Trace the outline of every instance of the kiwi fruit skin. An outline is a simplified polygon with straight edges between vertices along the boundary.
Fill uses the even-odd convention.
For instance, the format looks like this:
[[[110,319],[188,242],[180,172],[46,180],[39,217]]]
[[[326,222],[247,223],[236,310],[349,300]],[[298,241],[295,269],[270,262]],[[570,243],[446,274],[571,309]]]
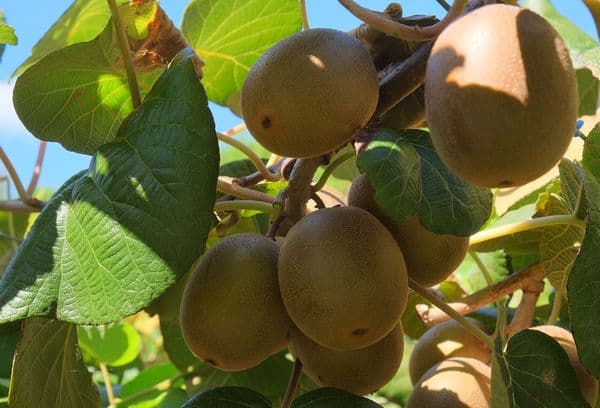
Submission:
[[[454,320],[450,320],[435,325],[423,334],[415,346],[411,354],[409,364],[409,372],[412,383],[416,384],[426,371],[436,364],[448,358],[461,357],[474,358],[488,365],[491,360],[491,350],[482,342],[464,329],[464,327]],[[467,320],[484,331],[485,326],[477,320],[472,318],[466,317]]]
[[[491,368],[477,359],[459,357],[444,360],[433,366],[423,375],[415,386],[405,408],[424,408],[428,407],[451,408],[491,408]]]
[[[242,233],[223,238],[203,255],[191,275],[181,300],[180,313],[180,322],[184,339],[192,352],[202,360],[224,371],[233,371],[244,370],[255,366],[286,347],[290,328],[292,324],[282,302],[277,279],[277,263],[279,248],[275,242],[257,234],[249,233]]]
[[[349,351],[337,351],[325,348],[312,341],[297,329],[291,330],[290,343],[289,349],[293,355],[300,359],[303,365],[303,370],[317,383],[322,386],[339,388],[358,395],[364,395],[374,392],[389,382],[399,369],[403,355],[404,340],[402,327],[399,323],[388,335],[378,342],[365,348]]]
[[[375,190],[365,174],[361,174],[352,183],[348,196],[348,205],[364,209],[376,216],[388,229],[396,240],[402,251],[409,276],[420,284],[429,287],[441,282],[451,275],[464,259],[468,250],[469,238],[446,234],[436,234],[428,230],[421,225],[417,215],[400,222],[396,221],[384,214],[375,200]]]
[[[241,108],[244,120],[250,132],[259,143],[272,152],[282,156],[306,158],[325,154],[348,142],[369,120],[376,108],[379,96],[377,73],[369,52],[359,40],[341,31],[323,28],[316,28],[298,33],[281,41],[260,57],[249,73],[243,85],[241,97]]]
[[[558,326],[550,325],[543,325],[541,326],[532,327],[531,329],[536,330],[548,335],[556,340],[559,344],[566,352],[572,367],[573,367],[583,395],[587,402],[593,407],[598,395],[599,387],[599,383],[585,368],[579,359],[575,342],[572,333],[565,329]]]
[[[303,218],[289,232],[281,247],[278,266],[280,288],[285,307],[297,327],[307,336],[320,345],[335,350],[352,350],[370,346],[385,337],[399,322],[406,305],[408,288],[408,281],[402,252],[387,229],[371,214],[359,208],[335,207],[316,211]]]
[[[567,48],[557,32],[544,18],[529,10],[502,4],[495,4],[477,9],[452,23],[437,38],[427,64],[425,87],[426,116],[434,146],[444,163],[457,175],[467,181],[483,187],[508,187],[522,185],[539,177],[551,169],[564,154],[573,136],[578,112],[578,97],[576,79]]]

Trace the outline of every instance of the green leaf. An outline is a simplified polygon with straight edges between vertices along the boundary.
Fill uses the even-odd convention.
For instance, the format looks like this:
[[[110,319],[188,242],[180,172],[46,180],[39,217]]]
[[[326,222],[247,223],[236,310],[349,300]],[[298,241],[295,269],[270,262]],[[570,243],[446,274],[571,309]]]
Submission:
[[[122,366],[127,364],[134,360],[140,352],[141,342],[141,337],[134,327],[127,323],[120,322],[106,326],[90,326],[92,327],[79,326],[77,331],[79,343],[81,348],[98,362],[111,366]]]
[[[21,333],[21,325],[18,323],[9,323],[0,325],[0,378],[10,378],[14,353],[16,349],[18,339]]]
[[[580,191],[582,207],[587,211],[587,226],[580,252],[575,262],[567,283],[567,291],[570,321],[579,356],[583,364],[596,378],[600,377],[600,361],[598,357],[600,353],[600,325],[594,317],[600,314],[600,304],[596,301],[600,296],[600,278],[598,274],[598,254],[600,250],[600,186],[593,176],[578,165],[563,158],[559,166],[563,187],[567,192],[571,203],[577,195]]]
[[[589,407],[581,393],[574,370],[569,361],[567,354],[553,338],[543,333],[533,330],[524,330],[517,333],[510,338],[504,358],[508,369],[506,384],[512,392],[516,407]]]
[[[427,132],[418,130],[407,130],[399,132],[386,129],[377,133],[374,139],[359,156],[357,164],[360,169],[367,174],[376,191],[375,199],[387,215],[400,222],[417,211],[422,225],[434,233],[467,236],[479,230],[488,219],[492,208],[492,191],[466,183],[457,177],[444,165],[434,149]]]
[[[113,38],[113,25],[111,20],[101,34],[93,40],[82,43],[77,43],[49,54],[25,71],[16,81],[13,99],[16,112],[27,129],[39,139],[58,142],[67,149],[81,153],[92,154],[101,146],[116,139],[119,126],[133,109],[130,91],[119,48],[115,44]],[[156,69],[138,73],[137,78],[143,95],[147,93],[160,71]]]
[[[507,321],[506,308],[502,302],[498,302],[497,317],[495,328],[494,350],[492,354],[491,371],[491,408],[511,408],[515,407],[514,398],[512,392],[512,384],[510,380],[507,361],[503,352],[506,341],[506,331]]]
[[[18,39],[14,32],[14,28],[5,23],[1,21],[0,22],[0,44],[18,45]]]
[[[343,390],[332,388],[321,388],[305,394],[295,399],[292,404],[292,408],[337,408],[341,407],[364,408],[380,408],[381,406],[373,401],[363,397],[358,396]]]
[[[17,76],[41,59],[52,52],[72,44],[91,40],[99,34],[106,25],[110,17],[110,11],[106,0],[75,0],[70,6],[35,45],[32,50],[31,56],[16,70],[13,76]],[[128,0],[118,0],[118,3],[124,3]]]
[[[205,62],[203,82],[210,100],[221,105],[226,105],[229,99],[242,89],[243,83],[251,67],[261,55],[279,41],[299,31],[301,27],[300,3],[296,0],[251,0],[241,1],[219,0],[193,0],[189,4],[185,12],[182,24],[182,32],[192,46]]]
[[[553,5],[550,0],[524,0],[521,6],[528,8],[545,17],[562,37],[572,55],[578,54],[590,49],[598,46],[598,42],[575,24],[560,14]]]
[[[184,397],[182,398],[180,392],[172,392],[168,395],[170,391],[180,390],[184,382],[181,378],[169,384],[169,387],[160,387],[149,392],[149,390],[163,382],[171,379],[180,373],[172,363],[161,363],[150,366],[133,379],[122,386],[120,393],[121,399],[127,399],[127,403],[119,404],[118,407],[134,407],[138,408],[147,407],[155,407],[164,406],[168,403],[179,402],[179,405],[174,405],[178,408],[187,400],[187,394],[183,393]],[[136,394],[144,392],[143,395],[136,397]]]
[[[100,407],[100,398],[97,390],[92,382],[77,345],[76,325],[56,321],[36,318],[24,322],[23,334],[17,346],[17,352],[14,364],[9,397],[11,406],[18,407],[44,407],[51,408],[74,407]]]
[[[124,122],[119,131],[119,141],[102,147],[91,162],[89,170],[69,180],[48,203],[0,281],[0,322],[35,316],[56,316],[62,320],[85,324],[104,324],[119,320],[138,311],[160,295],[185,273],[202,252],[212,221],[218,166],[218,149],[213,122],[204,93],[195,71],[192,52],[188,49],[177,57],[157,82],[141,106]]]
[[[457,269],[454,274],[462,288],[463,288],[470,294],[487,286],[487,282],[478,265],[471,255],[467,255],[461,264]],[[494,281],[502,279],[508,275],[508,271],[506,255],[503,251],[495,251],[493,252],[479,253],[477,254]]]
[[[271,403],[262,395],[248,388],[231,386],[218,388],[200,393],[189,400],[181,408],[272,408]]]
[[[594,176],[597,181],[600,181],[600,124],[597,124],[590,132],[587,136],[584,146],[582,156],[582,164],[583,168]]]
[[[599,85],[598,79],[594,75],[592,71],[588,68],[584,67],[576,70],[576,74],[579,99],[579,107],[578,116],[593,115],[595,114],[598,97]]]

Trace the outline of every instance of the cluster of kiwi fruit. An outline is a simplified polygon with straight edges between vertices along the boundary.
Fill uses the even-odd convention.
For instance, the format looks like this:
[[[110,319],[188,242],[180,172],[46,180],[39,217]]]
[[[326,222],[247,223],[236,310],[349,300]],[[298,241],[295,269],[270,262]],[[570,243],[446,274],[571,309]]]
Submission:
[[[407,302],[408,277],[427,287],[445,280],[463,260],[468,247],[468,237],[435,234],[423,227],[416,215],[400,222],[385,215],[376,203],[374,190],[365,174],[353,181],[346,207],[320,209],[302,218],[279,244],[263,236],[249,233],[232,235],[222,239],[204,254],[192,273],[181,302],[181,324],[183,336],[191,350],[204,361],[225,371],[249,369],[286,347],[303,362],[304,371],[319,384],[341,388],[360,395],[373,392],[389,381],[399,368],[403,352],[403,331],[400,321]],[[498,4],[482,7],[451,24],[437,39],[428,62],[425,83],[426,119],[435,148],[446,165],[463,179],[484,187],[505,187],[526,183],[553,167],[569,145],[577,113],[576,83],[571,62],[561,38],[544,19],[522,8]],[[360,41],[344,32],[330,29],[310,29],[283,40],[265,53],[250,70],[241,92],[241,111],[251,135],[266,148],[283,157],[308,158],[328,154],[352,140],[371,120],[379,99],[377,71],[368,50]],[[409,407],[489,406],[489,350],[453,322],[437,325],[422,337],[411,357],[410,370],[415,387]],[[446,341],[455,342],[449,351],[440,346]],[[456,395],[441,391],[450,387]]]

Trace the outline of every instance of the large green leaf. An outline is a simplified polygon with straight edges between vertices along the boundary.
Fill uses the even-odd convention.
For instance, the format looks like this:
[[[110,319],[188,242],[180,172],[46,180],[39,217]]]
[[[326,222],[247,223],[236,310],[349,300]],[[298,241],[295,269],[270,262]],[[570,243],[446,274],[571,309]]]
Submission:
[[[182,24],[182,32],[198,54],[206,63],[203,82],[210,100],[222,105],[228,104],[229,99],[235,99],[235,95],[239,92],[250,69],[261,55],[279,41],[299,31],[301,27],[300,3],[296,0],[192,0],[186,9]]]
[[[510,339],[503,359],[506,363],[504,375],[505,384],[510,391],[516,407],[545,407],[549,408],[562,407],[589,407],[582,395],[574,370],[569,361],[567,354],[553,338],[543,333],[533,330],[524,330],[513,335]]]
[[[364,408],[381,408],[381,406],[373,401],[339,389],[331,388],[321,388],[305,394],[295,399],[292,404],[292,408],[337,408],[341,407]]]
[[[75,407],[100,407],[100,398],[98,392],[91,379],[77,345],[76,325],[53,320],[36,318],[25,321],[23,334],[18,344],[16,357],[14,363],[9,399],[11,407],[39,407],[52,408]]]
[[[271,408],[272,406],[268,399],[256,392],[247,388],[230,386],[226,387],[218,388],[200,393],[189,400],[184,404],[182,408]]]
[[[587,212],[587,223],[586,230],[579,254],[575,261],[567,283],[567,291],[570,322],[580,358],[584,365],[596,378],[600,377],[600,341],[600,324],[594,317],[600,315],[600,305],[597,300],[600,296],[600,276],[598,272],[600,245],[600,185],[593,176],[578,165],[570,161],[563,159],[559,166],[563,187],[572,203],[580,192],[582,208]]]
[[[453,174],[443,163],[435,151],[427,132],[419,130],[407,130],[400,132],[384,129],[376,134],[374,138],[359,156],[357,164],[360,169],[367,174],[376,191],[375,199],[387,215],[400,222],[418,211],[422,226],[435,233],[467,236],[479,230],[488,219],[492,208],[492,191],[466,183]]]
[[[92,154],[101,146],[114,140],[121,123],[133,109],[129,87],[121,56],[121,52],[114,41],[112,19],[102,33],[92,40],[74,44],[49,54],[30,67],[17,79],[14,90],[13,99],[16,112],[27,129],[39,139],[59,142],[67,149],[83,153]],[[142,94],[147,93],[160,71],[155,69],[144,72],[139,72],[137,76]],[[137,20],[132,17],[123,24],[135,25]]]
[[[21,333],[21,327],[20,323],[17,322],[13,323],[9,323],[0,325],[0,378],[10,378],[13,359],[18,339]]]
[[[112,322],[134,313],[149,304],[186,272],[203,250],[212,219],[219,157],[213,122],[202,87],[197,77],[193,61],[193,53],[188,49],[179,55],[157,82],[139,109],[135,111],[119,129],[119,141],[102,147],[92,161],[88,171],[73,178],[61,188],[43,210],[0,281],[0,322],[35,316],[56,316],[60,319],[83,324],[102,324]]]
[[[141,337],[134,327],[127,323],[121,322],[105,326],[79,326],[77,330],[79,343],[84,352],[98,363],[102,363],[111,366],[123,366],[133,361],[139,355],[141,344]]]
[[[48,54],[59,49],[75,43],[89,41],[98,35],[106,25],[110,17],[110,11],[106,0],[75,0],[71,5],[50,28],[44,35],[35,45],[32,50],[31,55],[16,71],[14,75],[18,75]],[[124,3],[128,0],[118,0],[117,3]]]

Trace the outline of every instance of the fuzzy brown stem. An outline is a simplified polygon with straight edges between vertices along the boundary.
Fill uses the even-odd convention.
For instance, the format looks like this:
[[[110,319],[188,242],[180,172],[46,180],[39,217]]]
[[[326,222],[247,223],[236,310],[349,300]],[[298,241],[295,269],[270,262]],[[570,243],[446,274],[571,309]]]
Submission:
[[[290,176],[289,183],[284,193],[284,212],[289,221],[292,225],[299,221],[305,215],[306,203],[310,197],[312,190],[312,180],[316,171],[323,161],[322,157],[315,157],[317,158],[300,159],[297,161]]]
[[[545,276],[545,269],[539,264],[535,264],[496,283],[471,295],[466,297],[460,302],[449,303],[449,306],[456,312],[462,315],[466,315],[479,309],[530,284],[542,280]],[[426,326],[430,326],[450,319],[448,314],[436,307],[419,307],[417,311],[421,319]]]
[[[523,287],[523,293],[522,298],[511,322],[505,329],[506,336],[509,337],[522,330],[530,327],[533,321],[537,302],[544,288],[544,284],[543,281],[530,281],[530,283]]]

